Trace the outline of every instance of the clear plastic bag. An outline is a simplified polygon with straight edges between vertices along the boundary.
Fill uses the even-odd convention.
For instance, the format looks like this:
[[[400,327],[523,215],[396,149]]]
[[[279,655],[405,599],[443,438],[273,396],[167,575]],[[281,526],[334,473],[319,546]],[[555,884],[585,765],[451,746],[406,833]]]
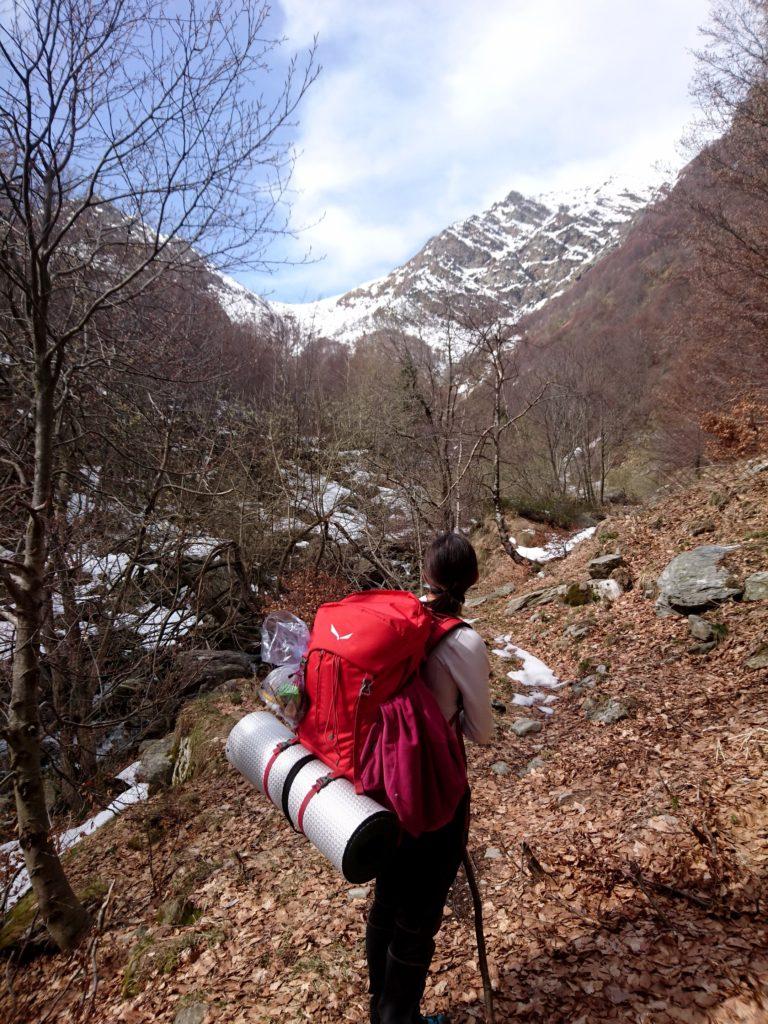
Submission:
[[[260,696],[268,708],[282,721],[292,729],[296,727],[300,721],[305,708],[303,668],[303,659],[309,643],[309,629],[302,620],[288,612],[274,612],[266,617],[262,626],[261,643],[261,657],[263,662],[276,666],[260,684]]]

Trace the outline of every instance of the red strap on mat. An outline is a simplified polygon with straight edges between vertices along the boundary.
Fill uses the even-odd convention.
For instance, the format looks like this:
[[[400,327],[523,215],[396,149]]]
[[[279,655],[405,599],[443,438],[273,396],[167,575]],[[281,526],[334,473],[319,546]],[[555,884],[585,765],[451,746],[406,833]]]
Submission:
[[[314,796],[333,781],[343,776],[331,772],[330,774],[320,777],[309,790],[303,799],[297,815],[297,830],[303,833],[303,822],[305,813],[309,804]]]
[[[268,796],[268,782],[270,773],[276,760],[285,750],[299,742],[298,738],[295,737],[288,740],[282,741],[276,745],[267,763],[263,774],[262,785],[264,793]]]

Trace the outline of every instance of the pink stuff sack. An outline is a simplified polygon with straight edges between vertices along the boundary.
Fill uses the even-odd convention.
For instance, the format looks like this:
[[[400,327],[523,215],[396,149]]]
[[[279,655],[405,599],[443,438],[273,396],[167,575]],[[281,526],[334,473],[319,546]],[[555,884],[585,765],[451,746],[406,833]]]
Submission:
[[[360,783],[363,791],[395,812],[403,828],[412,836],[437,829],[451,821],[467,788],[466,766],[463,748],[456,729],[446,721],[435,698],[418,674],[407,686],[380,707],[379,717],[369,733],[361,759]]]

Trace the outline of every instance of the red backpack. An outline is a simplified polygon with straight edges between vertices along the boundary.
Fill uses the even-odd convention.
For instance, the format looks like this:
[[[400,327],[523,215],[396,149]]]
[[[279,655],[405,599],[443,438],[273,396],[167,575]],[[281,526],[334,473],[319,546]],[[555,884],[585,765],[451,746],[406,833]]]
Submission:
[[[419,675],[424,658],[445,635],[463,624],[462,619],[436,616],[410,592],[377,590],[354,594],[338,602],[321,605],[316,615],[305,660],[305,689],[307,709],[296,732],[300,742],[332,769],[318,787],[342,776],[352,781],[358,793],[367,793],[396,812],[404,828],[414,835],[437,828],[450,821],[467,787],[466,770],[459,730],[445,719],[435,699]]]

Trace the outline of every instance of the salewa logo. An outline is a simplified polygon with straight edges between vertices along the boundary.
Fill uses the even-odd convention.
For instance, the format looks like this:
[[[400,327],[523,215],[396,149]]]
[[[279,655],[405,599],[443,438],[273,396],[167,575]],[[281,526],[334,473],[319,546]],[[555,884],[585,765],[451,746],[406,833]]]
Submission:
[[[335,626],[331,623],[330,629],[332,634],[336,639],[341,641],[350,639],[354,635],[350,632],[341,636]]]

